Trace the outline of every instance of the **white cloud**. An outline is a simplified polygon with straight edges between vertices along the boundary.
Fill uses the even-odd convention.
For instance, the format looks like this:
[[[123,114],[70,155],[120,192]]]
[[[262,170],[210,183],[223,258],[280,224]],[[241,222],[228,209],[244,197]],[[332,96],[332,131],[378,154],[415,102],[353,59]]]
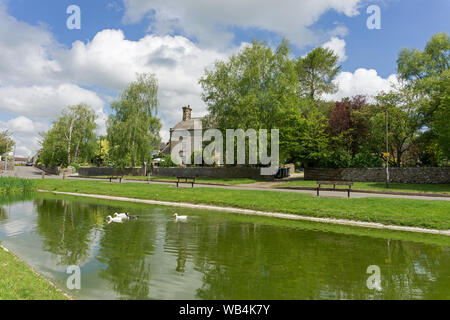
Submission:
[[[372,69],[359,68],[354,73],[348,72],[341,72],[333,82],[338,85],[338,93],[331,95],[327,95],[324,97],[328,100],[340,100],[345,97],[351,97],[355,95],[363,95],[372,96],[376,95],[382,91],[389,91],[392,87],[392,85],[398,84],[398,79],[396,75],[391,75],[386,79],[379,76],[376,70]]]
[[[92,41],[86,44],[79,41],[74,43],[70,50],[61,50],[55,55],[60,64],[66,78],[89,86],[102,87],[117,92],[123,89],[127,84],[135,79],[137,73],[149,72],[155,74],[159,83],[159,97],[160,103],[159,112],[163,125],[163,138],[168,139],[169,128],[181,120],[181,107],[190,104],[194,110],[194,115],[203,115],[206,111],[206,107],[200,97],[201,89],[198,80],[203,75],[205,68],[212,66],[217,59],[225,59],[232,51],[221,53],[211,49],[201,49],[185,37],[177,36],[164,36],[148,35],[136,41],[127,40],[121,30],[103,30],[96,35]]]
[[[339,62],[343,62],[347,60],[346,49],[346,44],[345,40],[337,38],[338,37],[332,37],[331,40],[322,45],[323,48],[327,48],[333,50],[335,53],[339,58]]]
[[[147,16],[152,16],[151,31],[158,34],[167,34],[175,31],[187,36],[197,38],[202,45],[212,45],[216,47],[225,47],[233,37],[229,27],[236,27],[244,29],[253,28],[271,31],[287,38],[299,47],[320,42],[327,35],[341,35],[343,27],[339,26],[333,29],[320,32],[309,29],[326,11],[333,10],[351,17],[359,14],[358,9],[361,0],[285,0],[274,5],[273,0],[239,0],[219,1],[201,0],[197,1],[175,0],[170,1],[162,0],[124,0],[125,9],[124,22],[129,23],[137,23]]]
[[[0,87],[0,111],[18,115],[22,115],[36,119],[52,120],[60,113],[62,109],[70,105],[74,105],[80,103],[85,103],[91,106],[98,114],[102,111],[104,104],[103,100],[94,92],[84,89],[72,84],[63,84],[56,86],[31,86],[27,87],[11,86]]]
[[[194,108],[194,115],[202,115],[207,111],[200,97],[201,90],[198,81],[206,67],[212,65],[215,60],[225,58],[230,52],[220,53],[213,50],[200,48],[185,37],[148,35],[137,41],[126,40],[121,30],[102,30],[88,44],[77,40],[70,49],[65,49],[54,40],[49,32],[40,27],[34,27],[19,21],[7,14],[4,8],[0,6],[0,53],[4,53],[0,62],[0,113],[16,116],[24,116],[33,121],[45,121],[49,123],[58,116],[64,107],[84,102],[92,106],[99,116],[98,124],[100,133],[105,134],[106,116],[104,110],[105,102],[111,102],[111,97],[100,95],[86,88],[95,88],[115,95],[135,78],[136,73],[148,72],[155,73],[159,81],[159,96],[160,102],[159,115],[162,119],[163,126],[162,135],[167,139],[167,131],[180,120],[181,107],[189,103]]]
[[[0,85],[10,84],[29,85],[36,83],[45,84],[52,82],[51,74],[59,69],[58,64],[50,57],[48,49],[56,45],[52,36],[48,31],[41,27],[35,27],[19,21],[7,14],[5,7],[0,2],[0,72],[1,76],[0,81]]]
[[[0,127],[7,129],[12,133],[12,137],[16,144],[16,156],[29,157],[33,155],[40,147],[39,141],[40,139],[39,133],[47,131],[49,127],[47,123],[40,122],[36,122],[24,116],[20,116],[5,122],[0,121]]]
[[[200,49],[192,42],[184,37],[178,36],[162,36],[148,35],[136,41],[126,40],[121,30],[103,30],[96,35],[92,41],[86,44],[80,41],[75,42],[70,50],[60,50],[56,55],[65,77],[86,85],[97,86],[113,90],[122,90],[129,82],[134,80],[137,73],[148,72],[155,73],[160,80],[161,87],[176,90],[182,93],[186,91],[190,92],[193,83],[197,81],[204,68],[213,63],[216,59],[223,58],[227,54],[221,54],[214,50]],[[198,78],[193,80],[193,76]]]

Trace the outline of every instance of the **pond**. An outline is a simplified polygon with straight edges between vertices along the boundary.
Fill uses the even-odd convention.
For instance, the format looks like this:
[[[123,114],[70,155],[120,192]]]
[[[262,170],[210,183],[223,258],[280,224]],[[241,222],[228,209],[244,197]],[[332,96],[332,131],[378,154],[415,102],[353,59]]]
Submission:
[[[47,195],[32,195],[22,198],[0,198],[0,241],[35,269],[75,297],[81,299],[450,299],[450,237],[334,226],[206,211]],[[78,266],[81,271],[81,290],[67,290],[68,266]],[[115,212],[126,212],[139,216],[139,220],[108,224],[106,217]],[[173,216],[175,212],[189,217],[186,222],[177,222]]]

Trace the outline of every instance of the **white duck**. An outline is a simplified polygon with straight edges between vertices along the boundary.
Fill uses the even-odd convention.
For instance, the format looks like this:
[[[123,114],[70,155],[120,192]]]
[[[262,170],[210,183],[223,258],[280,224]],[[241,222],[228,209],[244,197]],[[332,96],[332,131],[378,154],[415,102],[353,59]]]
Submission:
[[[129,217],[127,213],[116,213],[118,212],[114,213],[114,216],[115,218],[128,219]]]
[[[106,217],[110,220],[108,220],[108,224],[113,222],[118,223],[122,223],[122,218],[118,217],[114,217],[114,219],[112,216],[108,216]]]
[[[180,216],[176,213],[172,216],[175,216],[176,221],[186,221],[188,217],[186,216]]]

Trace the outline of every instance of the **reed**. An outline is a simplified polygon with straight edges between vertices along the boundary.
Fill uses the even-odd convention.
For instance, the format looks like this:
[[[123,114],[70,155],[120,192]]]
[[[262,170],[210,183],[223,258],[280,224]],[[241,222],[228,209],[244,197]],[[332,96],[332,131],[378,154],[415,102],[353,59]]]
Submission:
[[[24,192],[22,193],[35,191],[37,189],[36,184],[33,180],[10,177],[0,177],[0,193],[13,193]]]

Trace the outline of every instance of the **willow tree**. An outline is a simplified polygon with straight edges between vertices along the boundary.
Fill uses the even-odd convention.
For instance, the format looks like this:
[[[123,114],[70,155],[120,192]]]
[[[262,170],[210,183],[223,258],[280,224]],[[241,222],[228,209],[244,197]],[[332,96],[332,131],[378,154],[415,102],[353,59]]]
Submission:
[[[0,156],[11,151],[15,143],[12,139],[11,137],[11,133],[7,130],[2,130],[4,131],[0,131]]]
[[[158,104],[158,85],[156,77],[151,74],[139,74],[136,81],[129,84],[120,95],[120,98],[112,103],[111,107],[113,114],[108,118],[107,129],[110,152],[110,160],[118,167],[124,167],[130,163],[134,168],[137,162],[142,163],[149,159],[151,151],[155,148],[159,147],[160,140],[159,131],[161,127],[160,121],[156,116]]]

